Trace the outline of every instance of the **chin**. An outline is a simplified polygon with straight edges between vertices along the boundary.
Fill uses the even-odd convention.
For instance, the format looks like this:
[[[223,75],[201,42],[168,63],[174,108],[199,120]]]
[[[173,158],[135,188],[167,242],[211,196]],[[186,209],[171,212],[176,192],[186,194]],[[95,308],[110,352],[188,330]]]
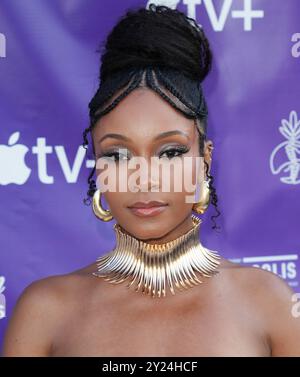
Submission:
[[[171,219],[162,218],[158,216],[157,218],[151,217],[153,218],[147,218],[132,220],[126,224],[125,230],[127,230],[132,236],[145,242],[149,239],[158,239],[162,237],[169,232],[172,228],[172,223]]]

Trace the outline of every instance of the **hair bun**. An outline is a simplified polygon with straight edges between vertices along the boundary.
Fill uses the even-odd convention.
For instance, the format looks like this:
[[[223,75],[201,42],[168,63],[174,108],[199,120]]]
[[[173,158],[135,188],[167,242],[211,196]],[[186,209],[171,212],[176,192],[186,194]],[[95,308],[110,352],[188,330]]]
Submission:
[[[201,29],[194,19],[187,17],[184,13],[166,6],[157,6],[151,3],[148,9],[129,10],[119,21],[108,35],[101,59],[101,66],[99,79],[103,81],[110,75],[117,71],[129,68],[149,66],[163,66],[176,69],[194,80],[202,82],[210,71],[212,62],[212,54],[208,41],[202,28]]]

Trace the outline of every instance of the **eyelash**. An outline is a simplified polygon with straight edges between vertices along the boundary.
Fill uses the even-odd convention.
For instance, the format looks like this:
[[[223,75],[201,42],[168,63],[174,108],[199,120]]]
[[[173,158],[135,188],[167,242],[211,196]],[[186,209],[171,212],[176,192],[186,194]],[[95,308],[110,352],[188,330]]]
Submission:
[[[177,147],[170,148],[164,151],[160,154],[160,156],[166,153],[170,153],[171,152],[175,154],[177,153],[177,156],[174,156],[174,154],[171,158],[180,156],[188,152],[189,150],[190,149],[184,146],[179,146]],[[170,159],[169,157],[166,158]]]
[[[166,150],[165,150],[160,154],[160,158],[163,154],[168,153],[174,154],[170,157],[171,156],[167,156],[168,159],[170,159],[174,157],[177,157],[189,152],[189,148],[188,148],[184,146],[178,146],[176,147],[170,148]],[[110,151],[112,152],[108,152],[101,154],[103,155],[98,155],[98,158],[107,158],[111,159],[112,156],[113,158],[113,160],[116,161],[120,161],[120,157],[119,159],[120,154],[118,152]],[[123,158],[126,160],[129,158]]]

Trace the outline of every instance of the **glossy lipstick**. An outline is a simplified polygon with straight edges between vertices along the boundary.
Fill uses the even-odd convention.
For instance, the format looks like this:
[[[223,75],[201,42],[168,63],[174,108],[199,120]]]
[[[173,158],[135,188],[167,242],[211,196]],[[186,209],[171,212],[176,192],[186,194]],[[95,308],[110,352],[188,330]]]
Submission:
[[[163,202],[155,201],[152,201],[148,202],[137,202],[132,205],[128,207],[135,215],[142,217],[146,217],[155,216],[159,214],[165,210],[167,206],[167,204]]]

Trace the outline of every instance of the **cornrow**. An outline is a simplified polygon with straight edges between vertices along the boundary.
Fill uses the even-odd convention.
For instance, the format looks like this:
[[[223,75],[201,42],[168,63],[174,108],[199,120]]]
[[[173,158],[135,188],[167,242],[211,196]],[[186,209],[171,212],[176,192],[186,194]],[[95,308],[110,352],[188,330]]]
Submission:
[[[191,115],[192,116],[187,115],[184,111],[179,108],[178,107],[164,92],[160,90],[160,88],[154,85],[151,85],[152,89],[154,90],[164,99],[174,108],[182,113],[188,117],[192,119],[195,118]],[[147,71],[147,76],[149,77],[149,71],[148,73]],[[149,82],[151,79],[149,78]]]
[[[104,110],[98,113],[97,110],[95,114],[98,117],[102,116],[109,112],[114,108],[115,108],[118,103],[124,98],[132,91],[139,86],[139,81],[137,77],[122,94],[117,98]],[[97,118],[92,120],[94,124]]]
[[[160,70],[157,70],[157,74],[158,78],[162,81],[165,87],[186,106],[196,112],[197,109],[190,103],[188,103],[181,93],[172,86],[166,77],[161,74]]]

